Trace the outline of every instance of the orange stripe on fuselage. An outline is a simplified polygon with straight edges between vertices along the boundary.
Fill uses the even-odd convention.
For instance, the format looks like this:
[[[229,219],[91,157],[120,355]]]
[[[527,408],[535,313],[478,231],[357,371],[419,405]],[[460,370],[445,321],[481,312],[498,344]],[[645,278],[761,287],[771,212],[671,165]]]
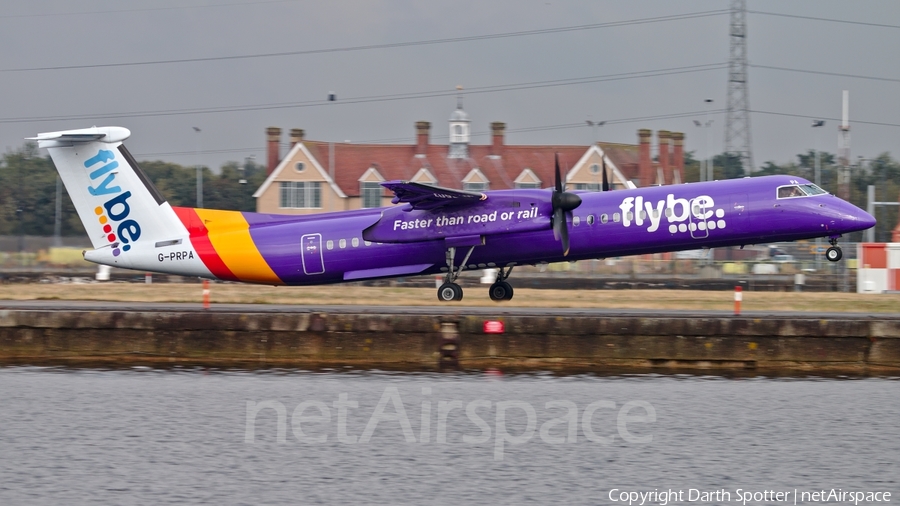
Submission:
[[[194,209],[208,231],[208,238],[221,259],[231,272],[241,281],[272,284],[284,284],[281,280],[273,271],[262,256],[252,239],[249,230],[249,225],[241,212],[201,209]]]
[[[190,236],[190,240],[195,250],[204,264],[216,278],[224,280],[235,281],[239,281],[221,259],[208,238],[208,231],[193,208],[174,207],[172,208],[189,232]]]

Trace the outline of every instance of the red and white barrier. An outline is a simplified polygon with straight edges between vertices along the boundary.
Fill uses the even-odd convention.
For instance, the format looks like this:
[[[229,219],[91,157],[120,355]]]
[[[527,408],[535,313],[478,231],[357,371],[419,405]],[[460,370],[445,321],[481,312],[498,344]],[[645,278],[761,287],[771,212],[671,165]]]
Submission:
[[[858,243],[857,248],[858,267],[857,276],[857,293],[882,293],[888,291],[900,291],[900,243]]]

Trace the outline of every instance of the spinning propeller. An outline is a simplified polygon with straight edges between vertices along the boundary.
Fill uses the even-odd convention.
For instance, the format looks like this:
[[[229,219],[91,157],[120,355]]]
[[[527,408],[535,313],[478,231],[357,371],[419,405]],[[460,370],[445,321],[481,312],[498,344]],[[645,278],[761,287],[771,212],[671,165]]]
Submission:
[[[558,155],[555,156],[555,186],[551,200],[553,214],[552,225],[555,239],[562,242],[564,256],[567,256],[570,248],[566,216],[571,216],[571,211],[578,207],[582,203],[582,199],[578,195],[571,193],[565,191],[565,186],[561,178]]]

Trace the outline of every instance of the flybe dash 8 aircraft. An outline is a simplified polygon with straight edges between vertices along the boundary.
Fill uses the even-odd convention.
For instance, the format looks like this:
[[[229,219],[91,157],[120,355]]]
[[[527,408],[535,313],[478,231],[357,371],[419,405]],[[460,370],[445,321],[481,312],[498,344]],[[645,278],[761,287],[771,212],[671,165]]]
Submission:
[[[444,281],[437,294],[440,301],[462,300],[463,292],[456,280],[465,269],[496,268],[500,271],[488,294],[493,301],[511,300],[514,290],[507,280],[515,266],[533,264],[826,237],[831,245],[824,255],[832,262],[843,257],[837,241],[844,234],[875,226],[873,216],[796,176],[773,176],[595,192],[566,192],[557,161],[555,188],[471,192],[399,181],[381,183],[395,195],[391,207],[299,216],[174,207],[163,198],[123,144],[131,132],[119,126],[42,133],[31,139],[48,149],[94,247],[83,254],[86,260],[103,265],[212,279],[276,285],[308,285],[442,273]],[[602,189],[609,189],[604,166]]]

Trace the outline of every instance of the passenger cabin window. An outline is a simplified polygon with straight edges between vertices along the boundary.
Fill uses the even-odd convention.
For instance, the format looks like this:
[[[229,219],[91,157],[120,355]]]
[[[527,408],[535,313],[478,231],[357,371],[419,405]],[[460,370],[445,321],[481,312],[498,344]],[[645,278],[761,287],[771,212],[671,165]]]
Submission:
[[[589,225],[593,225],[595,220],[594,215],[588,215],[586,218],[587,224]]]
[[[620,213],[617,212],[613,214],[613,222],[616,223],[620,222],[621,218]]]
[[[608,221],[608,215],[604,213],[600,215],[600,220],[601,224],[606,224]]]

